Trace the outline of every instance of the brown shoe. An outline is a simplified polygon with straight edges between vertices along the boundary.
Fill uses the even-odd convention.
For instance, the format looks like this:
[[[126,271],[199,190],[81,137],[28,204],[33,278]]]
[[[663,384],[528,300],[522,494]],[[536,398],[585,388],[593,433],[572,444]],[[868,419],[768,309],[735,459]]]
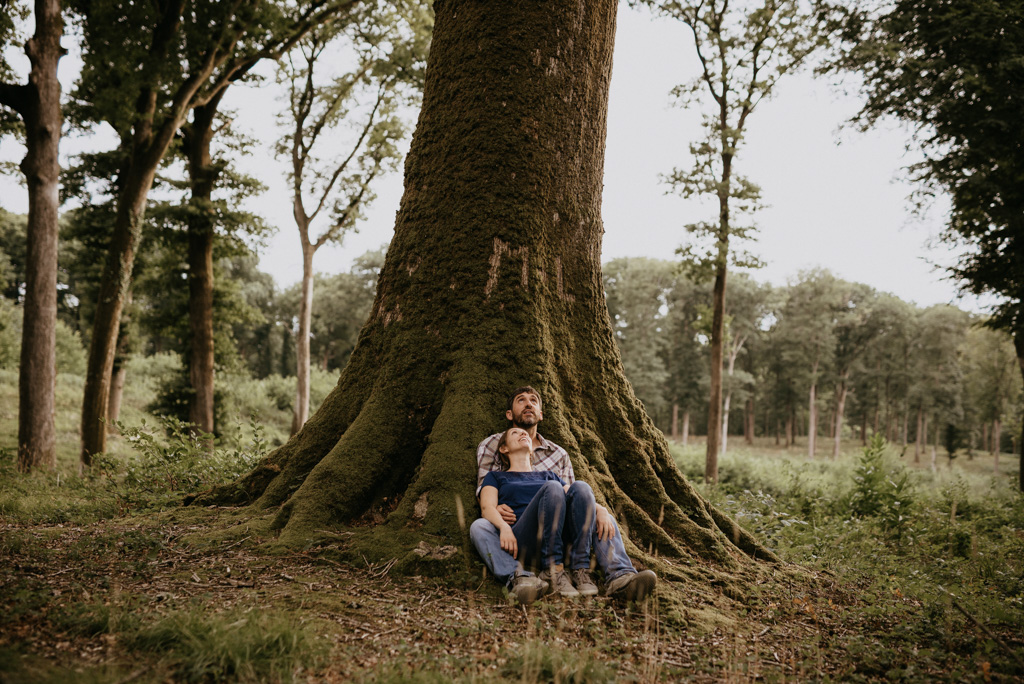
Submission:
[[[591,577],[589,570],[586,568],[579,568],[572,571],[572,581],[581,596],[594,596],[598,594],[599,590],[596,584]]]
[[[548,583],[550,593],[559,593],[562,597],[571,598],[578,597],[580,594],[574,586],[568,576],[564,571],[561,566],[557,566],[551,569],[542,571],[539,575],[540,579]]]
[[[623,598],[629,601],[640,601],[647,597],[655,587],[657,580],[655,573],[649,570],[645,570],[635,573],[626,573],[615,578],[606,584],[605,592],[608,597]]]
[[[518,602],[522,604],[527,605],[533,602],[538,598],[547,593],[549,587],[548,583],[532,575],[517,574],[511,584],[510,591],[511,595],[515,597]]]

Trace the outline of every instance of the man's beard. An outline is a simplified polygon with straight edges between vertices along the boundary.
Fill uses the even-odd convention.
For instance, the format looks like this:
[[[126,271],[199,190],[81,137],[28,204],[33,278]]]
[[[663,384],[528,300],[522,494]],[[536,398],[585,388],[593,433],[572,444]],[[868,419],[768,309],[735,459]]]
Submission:
[[[529,430],[538,424],[539,420],[537,419],[536,414],[532,414],[529,416],[525,416],[521,414],[517,416],[513,414],[513,421],[512,419],[513,426],[523,429]]]

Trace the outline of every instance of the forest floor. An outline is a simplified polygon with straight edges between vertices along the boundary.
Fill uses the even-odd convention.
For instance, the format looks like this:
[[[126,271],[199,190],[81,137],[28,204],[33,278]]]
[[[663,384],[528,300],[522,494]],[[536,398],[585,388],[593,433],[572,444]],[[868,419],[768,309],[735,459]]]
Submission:
[[[855,587],[835,583],[814,593],[792,587],[743,611],[731,629],[700,633],[660,619],[656,602],[630,606],[602,598],[584,601],[549,598],[526,608],[512,604],[485,578],[472,587],[457,587],[435,578],[391,576],[387,563],[354,567],[301,552],[287,557],[259,554],[254,537],[210,546],[187,542],[217,519],[172,511],[164,514],[84,525],[5,525],[0,529],[6,549],[0,571],[4,617],[0,621],[0,678],[10,682],[81,681],[126,682],[291,678],[320,682],[371,681],[796,681],[902,676],[923,680],[974,678],[991,682],[991,665],[983,660],[921,663],[911,645],[898,636],[907,612],[874,611],[868,615]],[[879,642],[872,663],[851,647],[850,636]],[[913,609],[915,600],[893,593],[892,602]],[[1005,639],[1020,646],[1020,635],[1004,634]]]
[[[657,600],[630,606],[603,598],[581,601],[547,598],[528,607],[513,605],[490,579],[460,580],[396,576],[388,563],[347,565],[307,552],[283,556],[260,553],[260,536],[237,531],[228,539],[218,533],[237,513],[229,510],[176,508],[161,512],[94,522],[0,523],[0,682],[351,681],[405,682],[774,681],[1023,681],[1021,624],[983,625],[951,605],[939,615],[925,602],[903,593],[893,577],[880,590],[877,576],[817,572],[818,581],[799,587],[783,580],[736,609],[728,627],[706,630],[661,618]]]
[[[1017,488],[1019,458],[1004,453],[998,465],[985,453],[936,460],[890,446],[880,461],[870,462],[859,444],[849,439],[839,459],[807,458],[802,448],[782,449],[767,437],[750,446],[732,440],[716,486],[698,485],[702,493],[802,573],[767,570],[742,599],[715,596],[716,589],[687,587],[690,594],[721,610],[718,626],[674,616],[660,597],[632,607],[600,597],[582,602],[548,598],[527,607],[513,605],[472,554],[463,573],[446,578],[400,576],[389,561],[342,564],[313,549],[272,556],[264,548],[266,524],[249,511],[180,507],[182,496],[244,472],[270,445],[259,427],[245,443],[218,448],[216,458],[157,429],[113,440],[111,456],[80,477],[75,458],[81,382],[62,376],[58,385],[58,472],[22,476],[14,469],[16,382],[1,375],[0,402],[0,682],[205,682],[250,681],[348,682],[585,682],[1024,681],[1024,500]],[[699,484],[703,470],[703,446],[672,447],[684,476]],[[154,420],[126,390],[128,406],[152,425]]]

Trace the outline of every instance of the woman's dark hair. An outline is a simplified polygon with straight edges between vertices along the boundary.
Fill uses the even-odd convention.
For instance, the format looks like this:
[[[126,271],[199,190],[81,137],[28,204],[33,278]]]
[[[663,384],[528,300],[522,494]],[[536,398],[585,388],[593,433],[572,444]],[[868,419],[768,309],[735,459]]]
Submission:
[[[502,451],[502,447],[507,446],[508,436],[509,432],[515,427],[511,427],[504,431],[498,441],[496,454],[500,467],[500,471],[508,471],[510,467],[510,460],[508,454]]]

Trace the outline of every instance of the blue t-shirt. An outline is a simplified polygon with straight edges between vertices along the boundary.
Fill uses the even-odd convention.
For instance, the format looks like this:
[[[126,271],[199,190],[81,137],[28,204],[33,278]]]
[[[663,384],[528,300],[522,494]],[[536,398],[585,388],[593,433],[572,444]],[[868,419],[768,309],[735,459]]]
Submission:
[[[546,481],[557,481],[564,486],[565,482],[552,471],[513,472],[501,471],[492,471],[487,474],[482,483],[482,487],[492,486],[498,490],[498,504],[508,504],[513,510],[518,520],[534,497]]]

